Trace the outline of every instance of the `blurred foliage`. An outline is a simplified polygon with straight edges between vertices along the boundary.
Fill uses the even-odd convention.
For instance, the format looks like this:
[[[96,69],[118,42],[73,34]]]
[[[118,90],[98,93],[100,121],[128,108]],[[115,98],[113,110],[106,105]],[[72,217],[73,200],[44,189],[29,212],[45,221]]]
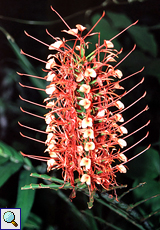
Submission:
[[[56,189],[63,184],[60,173],[52,172],[46,176],[46,164],[22,157],[19,151],[34,155],[44,155],[42,144],[23,139],[19,134],[22,128],[18,126],[17,121],[37,129],[45,130],[45,125],[42,119],[32,117],[20,111],[19,107],[24,107],[28,111],[42,116],[47,112],[42,108],[25,103],[19,99],[19,95],[26,99],[42,104],[45,94],[41,91],[28,90],[20,87],[18,83],[20,81],[25,84],[45,89],[45,81],[26,77],[20,77],[16,72],[26,73],[38,76],[44,76],[42,69],[44,65],[34,60],[28,59],[20,53],[20,47],[24,47],[26,52],[45,60],[48,53],[47,48],[19,34],[17,38],[18,28],[14,34],[14,39],[10,34],[11,25],[19,25],[20,30],[25,28],[24,23],[28,24],[28,29],[34,36],[49,44],[53,41],[44,34],[43,28],[34,30],[39,25],[47,25],[54,36],[63,36],[60,32],[59,20],[54,16],[55,20],[51,19],[50,13],[47,13],[48,21],[43,16],[40,22],[41,15],[45,1],[39,1],[39,18],[35,21],[16,17],[0,16],[0,19],[8,20],[13,24],[9,25],[2,22],[0,29],[4,37],[2,43],[9,52],[5,55],[1,52],[2,58],[0,62],[0,127],[0,169],[0,187],[0,207],[17,207],[22,208],[22,229],[42,229],[51,230],[68,229],[90,229],[94,230],[103,229],[116,229],[121,230],[144,229],[158,230],[160,222],[160,165],[159,146],[160,142],[159,131],[159,99],[160,76],[159,67],[160,59],[159,55],[160,21],[155,21],[155,11],[150,10],[150,15],[144,12],[137,14],[138,8],[146,9],[146,5],[151,6],[150,0],[146,1],[117,1],[101,1],[98,7],[96,0],[91,3],[84,1],[84,8],[79,7],[75,1],[69,9],[71,15],[67,18],[73,25],[79,23],[85,25],[89,28],[99,19],[102,10],[106,10],[106,15],[97,26],[94,31],[101,31],[101,40],[112,38],[136,20],[135,14],[141,17],[140,22],[119,36],[115,38],[113,42],[118,50],[123,46],[123,52],[120,56],[121,61],[137,43],[137,49],[126,59],[121,63],[120,68],[125,76],[129,75],[145,66],[145,70],[122,84],[128,90],[136,84],[145,76],[145,83],[127,96],[123,101],[126,106],[132,103],[142,95],[147,88],[148,95],[145,99],[124,113],[125,120],[129,119],[144,108],[147,100],[150,110],[128,124],[127,129],[131,132],[138,128],[151,119],[150,132],[151,136],[139,146],[129,151],[127,157],[131,158],[145,148],[150,141],[153,145],[147,152],[127,164],[129,169],[126,175],[118,175],[120,183],[128,186],[117,190],[119,202],[111,196],[114,192],[110,191],[110,196],[107,192],[97,193],[94,197],[94,206],[90,211],[87,207],[88,195],[84,187],[80,184],[77,190],[77,196],[71,203],[69,198],[70,192],[70,185],[66,184],[61,191]],[[128,139],[128,144],[132,145],[145,135],[146,128]],[[24,134],[42,140],[46,140],[44,135],[23,129]],[[93,44],[97,43],[97,35],[87,39],[91,42],[90,49],[94,48]],[[46,1],[59,11],[61,2],[55,4],[51,1]],[[74,15],[72,7],[77,6]],[[0,49],[4,48],[0,44]],[[37,190],[34,188],[42,188]]]

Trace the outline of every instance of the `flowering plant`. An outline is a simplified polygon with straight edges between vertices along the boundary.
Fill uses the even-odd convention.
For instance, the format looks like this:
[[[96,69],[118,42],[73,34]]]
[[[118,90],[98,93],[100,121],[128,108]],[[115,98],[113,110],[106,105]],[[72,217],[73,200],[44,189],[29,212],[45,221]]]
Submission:
[[[120,83],[141,72],[143,68],[135,73],[124,78],[122,72],[118,67],[128,56],[135,48],[135,46],[121,61],[117,62],[118,55],[122,52],[115,49],[112,40],[130,27],[136,24],[136,22],[129,26],[116,36],[109,40],[104,40],[102,44],[100,42],[100,33],[92,32],[95,27],[104,15],[100,18],[90,31],[83,35],[86,28],[78,23],[75,29],[71,29],[61,16],[52,8],[65,24],[69,30],[62,31],[74,37],[73,42],[73,48],[68,44],[68,40],[54,37],[47,31],[54,41],[50,46],[26,33],[26,35],[48,46],[49,50],[53,50],[53,54],[50,54],[47,61],[39,60],[45,63],[46,73],[45,78],[18,73],[20,74],[43,79],[50,82],[45,89],[39,89],[21,84],[20,86],[45,91],[48,96],[44,101],[45,105],[39,105],[49,110],[44,117],[39,117],[44,119],[47,127],[45,131],[37,130],[19,123],[22,126],[37,131],[45,133],[47,137],[45,142],[26,136],[21,133],[22,136],[41,142],[47,146],[45,153],[47,152],[49,156],[44,157],[22,154],[22,155],[47,162],[47,171],[62,169],[63,186],[58,187],[63,188],[68,182],[72,191],[70,198],[74,198],[76,194],[76,189],[81,188],[82,185],[88,189],[90,198],[89,207],[92,207],[94,193],[101,188],[108,191],[112,189],[116,192],[116,188],[120,186],[116,179],[116,172],[124,173],[128,172],[125,164],[144,152],[150,147],[148,147],[130,159],[126,156],[126,152],[138,144],[146,138],[148,134],[140,140],[124,150],[127,145],[126,139],[149,124],[149,122],[133,132],[129,134],[124,126],[149,108],[147,107],[133,117],[124,122],[123,113],[128,109],[143,98],[146,93],[126,108],[120,99],[127,95],[139,85],[143,83],[143,78],[137,85],[125,92]],[[86,55],[87,50],[90,44],[86,39],[91,36],[98,35],[98,41],[95,45],[95,49],[90,54]],[[34,116],[39,116],[23,110],[22,111]],[[21,99],[30,103],[37,104],[27,100],[21,97]],[[35,58],[21,51],[22,54]]]

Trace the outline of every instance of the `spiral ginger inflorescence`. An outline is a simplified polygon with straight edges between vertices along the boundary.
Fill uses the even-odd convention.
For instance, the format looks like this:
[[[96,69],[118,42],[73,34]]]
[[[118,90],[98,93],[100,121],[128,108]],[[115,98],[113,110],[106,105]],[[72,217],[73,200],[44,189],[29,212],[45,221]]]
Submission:
[[[100,33],[91,33],[96,24],[84,37],[82,34],[87,28],[78,24],[74,30],[70,28],[57,12],[56,12],[69,29],[62,31],[75,37],[73,45],[73,47],[70,47],[67,40],[53,37],[54,43],[48,46],[50,51],[52,49],[54,54],[50,54],[46,63],[46,68],[47,74],[44,79],[50,83],[44,90],[48,96],[45,100],[45,108],[50,110],[45,116],[45,121],[47,126],[45,132],[47,136],[45,143],[47,147],[45,151],[50,156],[46,158],[48,171],[57,169],[61,169],[64,182],[69,182],[74,192],[77,185],[77,181],[86,184],[91,195],[100,185],[106,190],[118,186],[116,179],[116,172],[125,173],[127,170],[125,164],[128,160],[124,153],[144,139],[148,134],[138,142],[127,149],[121,150],[127,146],[126,138],[139,130],[139,129],[130,134],[124,125],[149,108],[147,107],[138,114],[129,120],[125,122],[122,114],[126,109],[139,101],[144,95],[125,109],[121,99],[136,87],[143,82],[143,79],[135,86],[127,92],[123,90],[125,89],[119,84],[124,80],[142,71],[143,69],[123,79],[123,74],[117,67],[123,60],[117,64],[116,61],[118,56],[123,50],[117,51],[112,42],[113,38],[109,40],[105,40],[100,45],[100,39],[91,53],[86,56],[86,52],[89,47],[89,42],[85,42],[87,37],[96,35],[100,38]],[[139,128],[141,129],[149,123]],[[116,93],[121,91],[123,93]],[[26,33],[28,36],[33,37]]]

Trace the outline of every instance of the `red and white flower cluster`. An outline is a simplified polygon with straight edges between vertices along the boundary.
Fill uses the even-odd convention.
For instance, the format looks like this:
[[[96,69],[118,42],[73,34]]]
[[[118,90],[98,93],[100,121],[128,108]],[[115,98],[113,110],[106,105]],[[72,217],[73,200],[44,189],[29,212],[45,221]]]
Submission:
[[[87,28],[80,25],[76,25],[76,29],[71,29],[65,32],[76,37],[73,48],[69,47],[66,41],[58,39],[48,47],[51,51],[56,49],[57,53],[53,55],[49,55],[49,59],[46,65],[48,73],[45,79],[51,83],[46,87],[46,92],[49,96],[45,99],[47,108],[51,109],[46,115],[45,121],[47,125],[46,132],[48,132],[46,143],[47,147],[46,151],[49,155],[51,159],[47,161],[48,171],[61,168],[63,173],[64,182],[70,182],[74,189],[75,185],[75,172],[78,172],[78,176],[81,182],[88,185],[90,191],[96,190],[96,184],[101,184],[103,188],[107,189],[117,185],[115,177],[115,172],[126,173],[126,168],[122,163],[127,162],[127,157],[122,153],[120,153],[120,149],[127,146],[127,142],[124,140],[123,135],[128,133],[127,129],[122,124],[124,120],[121,114],[124,108],[121,98],[123,94],[117,94],[115,89],[124,89],[119,84],[122,74],[122,72],[110,64],[116,61],[115,59],[119,53],[114,47],[112,42],[105,40],[102,45],[96,45],[96,49],[88,56],[85,55],[88,45],[81,33]],[[100,54],[104,55],[101,61]]]
[[[142,83],[143,79],[135,86],[127,92],[118,93],[124,89],[120,84],[123,74],[117,67],[125,58],[117,64],[113,65],[121,51],[116,50],[112,42],[113,38],[109,40],[104,40],[101,45],[99,38],[95,48],[90,54],[85,54],[88,52],[89,42],[85,42],[87,37],[96,35],[100,38],[100,33],[91,33],[94,28],[101,18],[87,34],[83,36],[82,33],[87,29],[83,26],[78,24],[75,29],[71,29],[56,11],[51,9],[56,12],[69,29],[63,31],[75,37],[73,47],[70,47],[67,41],[56,37],[54,43],[50,45],[45,44],[54,53],[49,55],[46,64],[46,70],[47,74],[45,80],[49,83],[46,89],[38,89],[45,91],[48,96],[44,101],[46,105],[41,105],[50,111],[45,115],[46,129],[44,133],[48,135],[45,144],[47,147],[45,151],[49,154],[49,157],[28,156],[32,158],[47,161],[47,167],[48,171],[57,169],[61,169],[64,183],[69,182],[74,190],[78,183],[85,183],[89,190],[90,196],[100,185],[105,189],[111,189],[117,186],[116,175],[117,172],[126,173],[125,163],[127,162],[127,157],[123,154],[146,138],[148,134],[143,138],[132,146],[125,150],[121,150],[127,146],[126,138],[130,136],[149,124],[149,122],[129,135],[125,125],[149,108],[147,107],[125,123],[121,113],[136,103],[145,96],[145,94],[138,99],[126,108],[122,102],[121,98]],[[125,78],[126,79],[142,71],[143,69]],[[25,86],[21,84],[21,86],[38,90],[37,88]],[[22,111],[31,115],[38,116],[23,110]],[[35,129],[19,124],[22,126],[37,131]],[[129,160],[130,160],[141,154],[144,150]],[[39,40],[25,33],[29,36],[40,42]],[[25,54],[22,50],[22,53],[33,58],[32,56]],[[26,100],[21,97],[22,100],[32,103]],[[30,139],[35,140],[35,139],[25,136]],[[19,74],[24,75],[31,76],[26,74]]]

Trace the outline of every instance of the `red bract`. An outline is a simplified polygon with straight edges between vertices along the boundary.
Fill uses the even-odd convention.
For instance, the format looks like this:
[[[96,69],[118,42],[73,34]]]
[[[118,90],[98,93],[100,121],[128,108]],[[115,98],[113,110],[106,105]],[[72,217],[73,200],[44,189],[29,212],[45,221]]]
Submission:
[[[124,90],[120,84],[122,81],[142,71],[143,69],[121,80],[123,74],[117,67],[135,48],[121,61],[117,64],[113,65],[116,61],[118,56],[121,52],[116,50],[112,42],[113,38],[109,40],[104,40],[101,45],[98,39],[95,50],[86,56],[86,51],[90,45],[84,40],[89,36],[101,35],[98,33],[91,33],[93,29],[101,18],[87,34],[83,36],[82,33],[86,28],[78,24],[75,29],[71,29],[61,17],[60,17],[69,29],[63,31],[75,37],[73,47],[70,47],[65,39],[55,38],[53,43],[47,47],[51,50],[57,50],[56,54],[49,55],[46,64],[47,74],[45,78],[50,83],[44,90],[48,96],[45,100],[45,107],[50,110],[45,116],[47,138],[44,144],[47,146],[45,152],[48,152],[49,157],[39,159],[47,161],[47,171],[61,169],[64,182],[69,182],[74,190],[79,182],[84,183],[88,186],[90,196],[100,185],[107,190],[118,186],[116,179],[116,172],[126,173],[127,169],[124,165],[128,162],[127,157],[123,154],[146,138],[148,134],[132,146],[125,150],[120,151],[127,146],[126,138],[146,126],[149,122],[129,135],[128,130],[123,126],[148,109],[148,106],[138,114],[129,120],[124,122],[122,113],[145,96],[145,94],[126,108],[121,100],[127,94],[143,82],[143,79],[135,86],[127,92],[123,91],[120,95],[116,90]],[[75,175],[78,175],[78,181]],[[37,159],[38,157],[30,156]],[[26,33],[28,36],[33,37]],[[53,8],[53,10],[59,15]],[[28,101],[22,98],[22,100]]]

